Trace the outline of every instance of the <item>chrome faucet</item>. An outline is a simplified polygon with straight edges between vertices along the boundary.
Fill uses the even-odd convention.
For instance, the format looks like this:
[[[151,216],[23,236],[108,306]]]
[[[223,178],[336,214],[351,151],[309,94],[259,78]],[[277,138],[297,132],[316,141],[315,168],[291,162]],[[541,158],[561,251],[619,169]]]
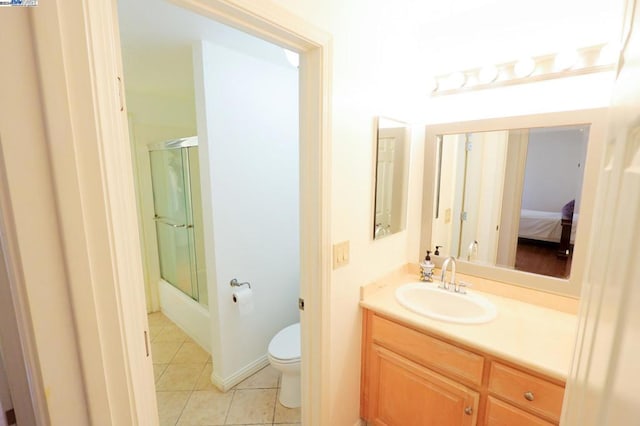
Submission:
[[[440,279],[441,283],[438,287],[448,290],[452,284],[455,289],[455,283],[456,263],[455,259],[452,255],[444,260],[442,266],[442,270]],[[445,280],[446,272],[450,262],[451,264],[451,280],[447,283]]]

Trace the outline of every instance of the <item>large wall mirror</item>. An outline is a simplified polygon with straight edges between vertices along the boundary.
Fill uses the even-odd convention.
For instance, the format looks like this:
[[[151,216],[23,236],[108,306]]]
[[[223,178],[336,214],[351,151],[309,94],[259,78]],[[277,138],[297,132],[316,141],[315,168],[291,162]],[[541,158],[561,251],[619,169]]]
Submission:
[[[423,251],[438,246],[440,257],[454,256],[458,261],[459,269],[470,274],[569,295],[578,296],[590,224],[597,165],[602,156],[602,129],[600,124],[605,115],[603,109],[586,111],[506,118],[428,127],[423,220]]]
[[[376,117],[374,124],[376,128],[374,145],[375,153],[375,169],[374,210],[374,223],[372,232],[374,240],[380,239],[403,230],[406,225],[406,212],[409,153],[410,136],[407,124],[403,122],[383,117]]]

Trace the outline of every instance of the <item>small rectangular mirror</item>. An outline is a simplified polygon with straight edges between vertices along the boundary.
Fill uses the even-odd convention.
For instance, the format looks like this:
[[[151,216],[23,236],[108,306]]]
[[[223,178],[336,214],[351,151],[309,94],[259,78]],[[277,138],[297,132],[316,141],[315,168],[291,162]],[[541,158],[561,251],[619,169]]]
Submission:
[[[375,195],[373,236],[374,240],[388,236],[403,230],[406,225],[406,209],[409,150],[409,143],[410,137],[408,127],[406,123],[383,117],[377,117],[375,121],[376,135],[374,146],[376,163],[375,168]]]

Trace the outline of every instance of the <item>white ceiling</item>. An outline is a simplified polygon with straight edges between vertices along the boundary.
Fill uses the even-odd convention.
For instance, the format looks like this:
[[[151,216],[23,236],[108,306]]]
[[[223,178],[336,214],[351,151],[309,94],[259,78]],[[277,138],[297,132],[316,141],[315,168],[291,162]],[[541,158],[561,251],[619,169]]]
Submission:
[[[523,56],[555,53],[565,48],[585,47],[616,39],[619,34],[623,0],[405,0],[401,2],[379,0],[370,2],[381,29],[386,23],[401,22],[397,27],[403,30],[381,36],[380,51],[396,53],[399,63],[405,63],[407,58],[418,54],[425,63],[411,68],[423,74],[437,74],[488,64],[515,60]],[[176,6],[165,0],[118,0],[125,75],[128,90],[164,92],[178,95],[192,89],[191,48],[193,41],[206,40],[288,67],[281,48]],[[366,19],[371,10],[358,7],[365,0],[317,0],[332,3],[326,8],[352,8]],[[298,0],[276,0],[293,8],[309,8],[311,3]],[[337,17],[329,17],[329,27]],[[352,7],[341,3],[353,1]]]
[[[284,66],[290,66],[286,60],[282,48],[197,14],[171,4],[164,0],[118,0],[118,6],[121,42],[127,90],[168,94],[174,96],[192,96],[193,88],[193,75],[191,51],[193,43],[200,40],[208,41]]]

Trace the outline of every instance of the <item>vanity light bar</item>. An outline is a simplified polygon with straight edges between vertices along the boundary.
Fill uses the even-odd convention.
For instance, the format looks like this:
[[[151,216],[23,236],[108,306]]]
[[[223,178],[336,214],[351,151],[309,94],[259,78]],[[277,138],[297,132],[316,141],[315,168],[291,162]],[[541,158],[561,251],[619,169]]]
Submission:
[[[618,50],[610,44],[603,44],[580,49],[563,51],[556,54],[533,57],[525,57],[515,61],[457,72],[436,77],[433,80],[431,96],[436,96],[453,94],[475,90],[479,90],[504,86],[534,82],[552,79],[613,70],[618,59]]]

